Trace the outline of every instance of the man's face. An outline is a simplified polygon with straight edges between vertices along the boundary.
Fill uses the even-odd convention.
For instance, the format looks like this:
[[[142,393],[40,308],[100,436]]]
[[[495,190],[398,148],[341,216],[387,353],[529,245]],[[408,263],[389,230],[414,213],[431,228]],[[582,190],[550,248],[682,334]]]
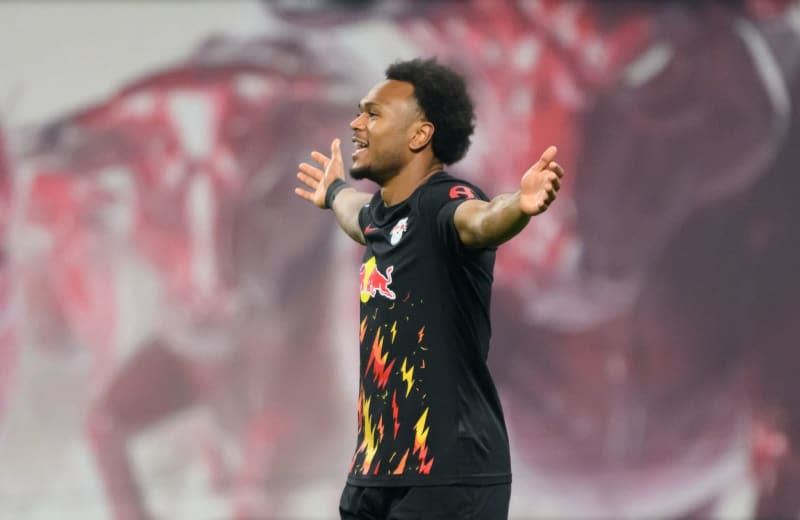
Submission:
[[[410,158],[412,153],[409,144],[411,125],[422,118],[414,93],[413,87],[410,83],[392,80],[387,80],[375,86],[359,104],[359,114],[350,124],[352,130],[355,151],[352,155],[353,163],[349,174],[355,179],[368,179],[382,185],[397,174]]]

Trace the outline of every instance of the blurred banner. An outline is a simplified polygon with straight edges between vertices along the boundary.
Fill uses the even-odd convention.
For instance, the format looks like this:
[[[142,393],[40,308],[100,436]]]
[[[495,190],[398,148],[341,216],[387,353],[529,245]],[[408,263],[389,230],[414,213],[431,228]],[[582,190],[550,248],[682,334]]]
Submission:
[[[293,195],[297,163],[349,133],[358,102],[394,60],[433,55],[466,75],[477,106],[477,130],[469,155],[450,169],[493,195],[517,189],[519,177],[549,144],[557,144],[566,175],[558,202],[498,252],[493,299],[493,335],[489,361],[507,413],[514,475],[511,518],[800,518],[800,348],[800,241],[793,226],[800,216],[800,5],[781,0],[624,2],[533,0],[264,0],[185,3],[11,3],[0,6],[3,71],[0,89],[0,519],[337,519],[337,505],[356,439],[359,247],[340,232],[330,214],[315,210]]]

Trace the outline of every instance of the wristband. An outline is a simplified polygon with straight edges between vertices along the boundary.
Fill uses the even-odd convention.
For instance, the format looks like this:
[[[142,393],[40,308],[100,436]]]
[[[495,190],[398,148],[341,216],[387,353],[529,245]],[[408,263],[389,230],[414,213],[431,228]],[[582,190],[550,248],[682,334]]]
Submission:
[[[325,209],[332,209],[333,202],[340,191],[346,188],[350,187],[345,181],[340,178],[336,178],[331,184],[328,188],[326,192],[325,199]]]

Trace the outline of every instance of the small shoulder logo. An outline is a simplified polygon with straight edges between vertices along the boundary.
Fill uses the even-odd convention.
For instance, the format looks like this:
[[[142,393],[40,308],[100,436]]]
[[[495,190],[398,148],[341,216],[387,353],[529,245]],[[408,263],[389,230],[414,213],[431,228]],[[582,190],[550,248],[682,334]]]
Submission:
[[[391,245],[396,245],[401,239],[403,235],[407,230],[408,217],[404,217],[398,221],[392,229],[390,235],[391,235],[390,240]]]
[[[472,189],[466,186],[462,185],[456,185],[450,188],[449,195],[449,199],[456,199],[461,198],[472,199],[476,198],[476,197]]]

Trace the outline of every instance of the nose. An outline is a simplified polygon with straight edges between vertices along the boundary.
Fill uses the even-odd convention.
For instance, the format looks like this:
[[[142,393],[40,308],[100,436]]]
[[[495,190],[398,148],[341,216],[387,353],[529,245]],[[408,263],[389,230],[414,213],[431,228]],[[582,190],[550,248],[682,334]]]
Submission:
[[[366,114],[363,112],[350,122],[350,127],[352,130],[356,130],[363,129],[364,127],[364,117],[362,117]]]

